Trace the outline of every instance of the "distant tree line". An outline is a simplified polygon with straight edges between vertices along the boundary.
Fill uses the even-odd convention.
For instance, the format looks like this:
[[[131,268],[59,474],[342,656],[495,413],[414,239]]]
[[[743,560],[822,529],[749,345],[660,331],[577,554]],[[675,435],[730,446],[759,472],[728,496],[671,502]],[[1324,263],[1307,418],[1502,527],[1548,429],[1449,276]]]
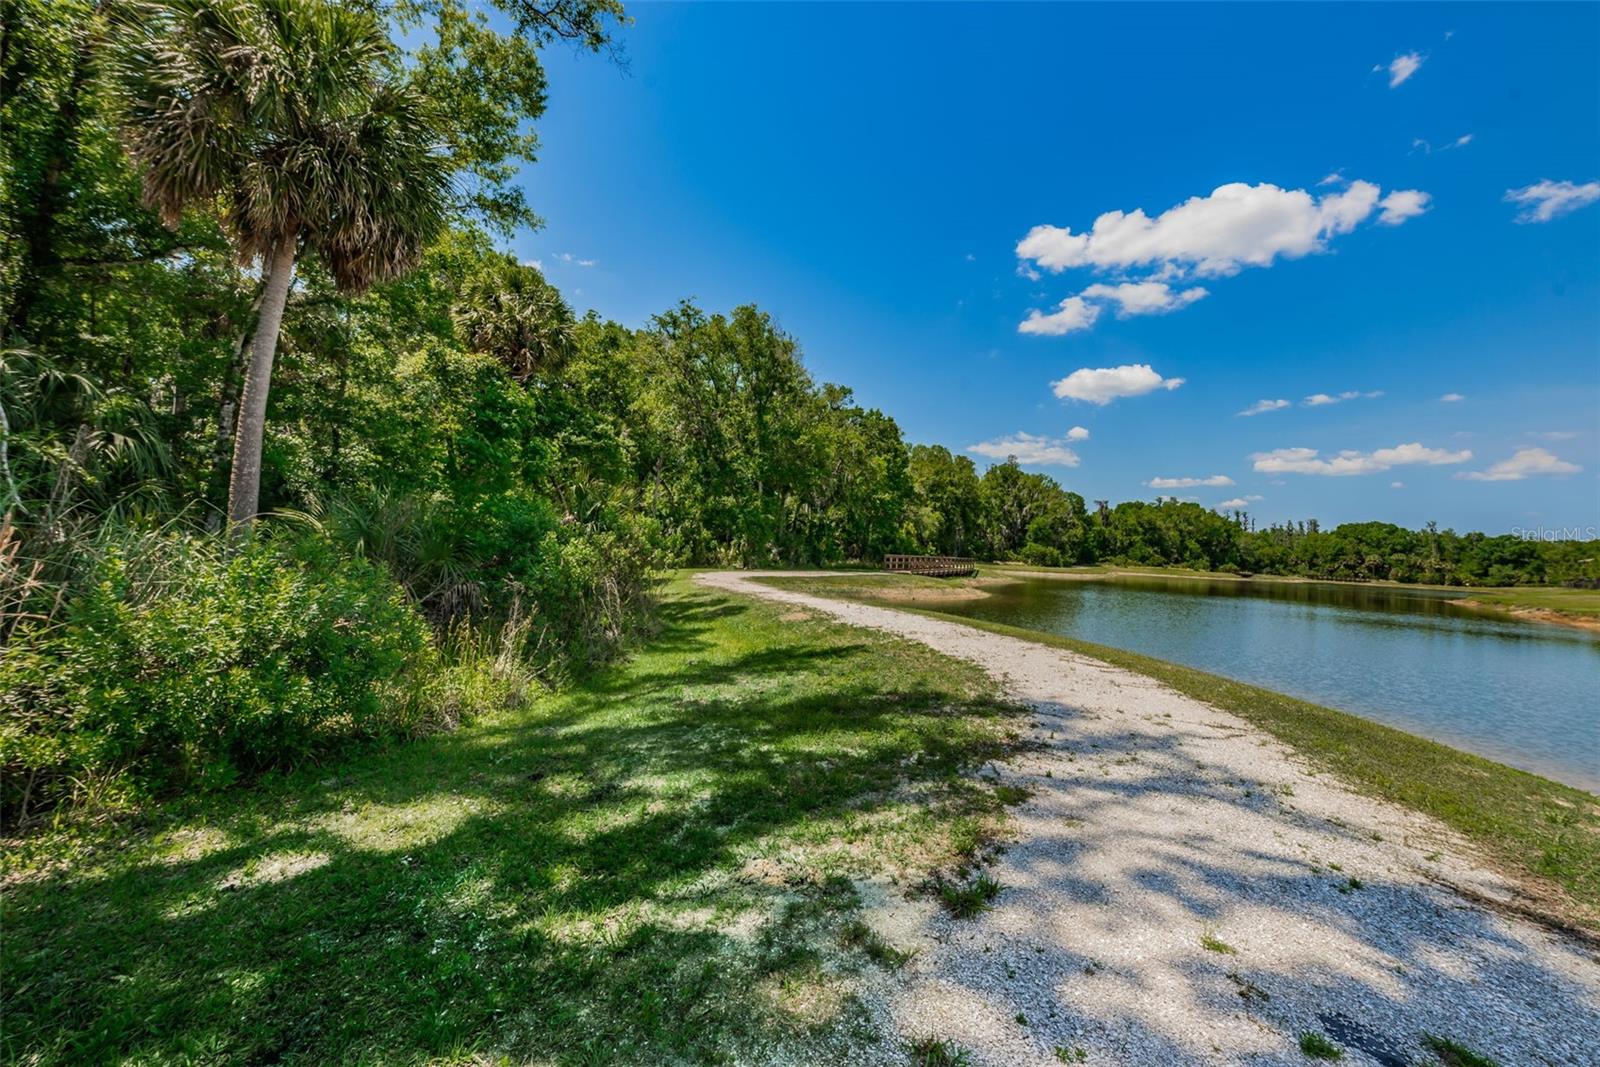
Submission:
[[[1325,531],[1315,519],[1258,527],[1245,511],[1225,513],[1170,498],[1086,506],[1082,496],[1064,489],[1047,475],[1022,471],[1015,461],[992,466],[981,477],[970,460],[937,446],[912,446],[909,461],[915,497],[908,510],[908,531],[916,550],[1060,566],[1108,563],[1292,576],[1345,581],[1387,581],[1457,585],[1589,584],[1600,577],[1600,542],[1570,540],[1555,541],[1440,530],[1433,522],[1416,531],[1383,522],[1347,523]]]

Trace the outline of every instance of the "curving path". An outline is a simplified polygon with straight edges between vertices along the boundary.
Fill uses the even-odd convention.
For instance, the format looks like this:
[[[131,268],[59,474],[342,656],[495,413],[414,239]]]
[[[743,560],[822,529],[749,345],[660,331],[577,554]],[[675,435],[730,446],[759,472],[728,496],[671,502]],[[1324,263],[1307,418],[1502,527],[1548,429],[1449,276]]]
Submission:
[[[1082,1061],[1091,1064],[1306,1064],[1297,1035],[1316,1030],[1344,1046],[1343,1064],[1393,1066],[1433,1063],[1422,1044],[1425,1032],[1453,1039],[1509,1067],[1600,1064],[1600,960],[1592,949],[1537,926],[1478,908],[1445,883],[1508,899],[1512,886],[1477,864],[1452,832],[1423,816],[1350,792],[1250,724],[1146,678],[1069,652],[923,616],[774,589],[749,580],[768,572],[711,572],[696,577],[703,586],[806,608],[852,625],[886,631],[982,666],[1012,698],[1031,706],[1037,747],[998,770],[1034,793],[1016,812],[1017,836],[993,869],[1004,889],[993,910],[976,920],[954,922],[927,904],[882,891],[867,918],[887,939],[918,952],[900,973],[875,981],[864,994],[879,1023],[905,1040],[934,1036],[969,1050],[973,1063],[998,1067]],[[905,1062],[896,1049],[883,1062]]]

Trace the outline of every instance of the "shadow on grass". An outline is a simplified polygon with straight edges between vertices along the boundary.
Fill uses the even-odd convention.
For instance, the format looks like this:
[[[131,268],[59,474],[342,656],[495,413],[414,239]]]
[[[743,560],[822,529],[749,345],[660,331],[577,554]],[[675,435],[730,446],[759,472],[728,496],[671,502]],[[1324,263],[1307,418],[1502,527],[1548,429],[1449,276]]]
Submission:
[[[132,1058],[248,1062],[412,1061],[487,1052],[566,1063],[713,1061],[820,1022],[775,1008],[771,987],[816,974],[817,956],[800,938],[738,932],[741,912],[770,918],[788,901],[837,891],[738,876],[752,854],[871,833],[864,823],[892,806],[891,789],[909,785],[945,799],[953,815],[986,803],[960,773],[1003,750],[999,713],[972,673],[930,654],[832,627],[776,623],[774,612],[713,595],[676,595],[662,607],[659,633],[638,658],[568,693],[448,734],[265,783],[255,792],[173,807],[156,839],[126,834],[10,884],[4,900],[4,1059],[81,1063]]]

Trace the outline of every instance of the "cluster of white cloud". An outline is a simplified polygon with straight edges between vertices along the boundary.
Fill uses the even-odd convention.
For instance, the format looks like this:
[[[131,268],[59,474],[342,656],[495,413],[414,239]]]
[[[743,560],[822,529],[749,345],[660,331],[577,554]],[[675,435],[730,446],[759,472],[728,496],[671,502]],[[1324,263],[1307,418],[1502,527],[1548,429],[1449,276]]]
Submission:
[[[1481,481],[1516,481],[1537,476],[1555,476],[1579,473],[1582,468],[1576,464],[1561,459],[1543,447],[1518,448],[1510,458],[1493,464],[1484,470],[1461,472],[1456,476],[1466,480]]]
[[[1035,225],[1015,246],[1018,273],[1032,281],[1076,269],[1099,273],[1105,280],[1086,285],[1046,310],[1031,309],[1017,328],[1023,334],[1058,336],[1091,329],[1109,311],[1119,318],[1171,313],[1209,297],[1209,289],[1195,283],[1326,251],[1331,241],[1367,223],[1395,227],[1430,210],[1431,195],[1418,189],[1382,189],[1374,182],[1348,179],[1337,170],[1321,180],[1318,192],[1261,183],[1229,183],[1151,216],[1141,209],[1102,212],[1084,232],[1053,225]],[[1254,472],[1352,477],[1401,467],[1460,465],[1473,459],[1472,451],[1429,447],[1414,442],[1368,451],[1349,449],[1328,455],[1304,446],[1251,454]],[[1185,379],[1164,377],[1146,363],[1113,367],[1081,368],[1050,384],[1057,398],[1106,405],[1117,399],[1180,388]],[[1505,200],[1519,206],[1518,222],[1547,222],[1600,200],[1600,182],[1543,181],[1506,192]],[[996,459],[1015,457],[1024,464],[1078,467],[1080,459],[1067,444],[1089,439],[1088,429],[1076,425],[1060,438],[1021,433],[968,446],[968,452]],[[1582,469],[1543,448],[1526,447],[1482,470],[1458,470],[1456,478],[1477,481],[1513,481],[1531,477],[1574,474]],[[1377,67],[1394,90],[1416,75],[1428,55],[1410,50]],[[1208,476],[1156,477],[1144,484],[1158,491],[1235,485],[1228,475]],[[1299,406],[1320,407],[1385,395],[1380,390],[1304,395]],[[1236,414],[1244,418],[1292,408],[1297,402],[1281,398],[1262,398]],[[1419,137],[1411,147],[1426,154],[1467,147],[1475,137],[1467,132],[1437,147]],[[1241,494],[1216,505],[1218,509],[1239,509],[1264,499],[1260,494]],[[1451,404],[1466,400],[1460,392],[1445,392],[1437,402]],[[1557,441],[1573,435],[1549,431],[1528,435]]]
[[[1394,89],[1409,79],[1418,71],[1427,58],[1418,52],[1413,51],[1398,55],[1386,65],[1379,64],[1373,68],[1374,73],[1387,71],[1389,78],[1389,88]]]
[[[1090,303],[1081,296],[1073,296],[1060,301],[1055,311],[1047,314],[1036,309],[1030,310],[1026,318],[1018,327],[1019,333],[1052,336],[1058,336],[1091,327],[1098,318],[1100,311],[1099,305]]]
[[[1083,234],[1055,225],[1035,225],[1016,246],[1020,273],[1037,280],[1039,268],[1056,274],[1076,267],[1108,272],[1149,271],[1147,276],[1112,284],[1096,283],[1062,300],[1051,312],[1032,310],[1018,326],[1021,333],[1056,336],[1092,327],[1105,305],[1115,305],[1119,317],[1166,313],[1191,304],[1209,295],[1204,287],[1175,288],[1171,283],[1186,277],[1224,277],[1248,267],[1268,267],[1281,258],[1293,259],[1324,250],[1330,237],[1348,233],[1374,216],[1379,224],[1397,225],[1426,211],[1431,197],[1420,190],[1391,190],[1386,196],[1376,184],[1356,179],[1340,190],[1317,196],[1303,189],[1285,189],[1269,183],[1229,183],[1151,217],[1142,210],[1103,212]]]
[[[1321,457],[1318,450],[1304,447],[1283,448],[1251,455],[1253,470],[1264,473],[1290,473],[1331,476],[1348,476],[1380,472],[1402,465],[1445,465],[1466,462],[1472,458],[1471,450],[1453,451],[1426,447],[1414,442],[1364,453],[1356,450],[1343,450],[1330,459]]]
[[[1465,147],[1471,144],[1474,138],[1474,134],[1468,133],[1457,137],[1435,149],[1432,143],[1422,138],[1414,138],[1412,144],[1413,151],[1420,150],[1425,155],[1429,155],[1436,151],[1443,152]]]
[[[1193,274],[1208,277],[1231,276],[1247,266],[1266,267],[1280,258],[1296,258],[1323,250],[1329,237],[1348,233],[1378,210],[1380,223],[1396,224],[1425,211],[1429,195],[1415,190],[1396,190],[1384,196],[1377,185],[1357,179],[1341,190],[1318,197],[1303,189],[1284,189],[1269,183],[1231,183],[1219,187],[1206,197],[1193,197],[1151,219],[1143,210],[1103,212],[1085,234],[1052,225],[1035,226],[1016,246],[1017,256],[1055,273],[1080,266],[1110,271],[1153,267],[1159,279]]]
[[[1306,396],[1302,401],[1303,406],[1326,406],[1336,404],[1355,399],[1371,399],[1383,396],[1383,391],[1377,390],[1364,392],[1357,390],[1348,390],[1337,394],[1317,393]]]
[[[1015,456],[1020,464],[1077,467],[1080,462],[1079,456],[1067,446],[1066,441],[1083,439],[1071,435],[1082,427],[1070,431],[1066,438],[1058,439],[1023,432],[968,446],[967,451],[985,457],[1002,461]],[[1083,431],[1083,437],[1087,437],[1087,431]]]
[[[1313,407],[1332,405],[1359,398],[1370,399],[1384,396],[1383,391],[1379,390],[1366,391],[1348,390],[1337,394],[1319,393],[1311,394],[1303,398],[1301,405]],[[1236,413],[1239,417],[1248,417],[1292,407],[1292,403],[1285,398],[1258,400],[1249,407]]]
[[[1110,285],[1097,283],[1060,302],[1055,311],[1047,314],[1033,309],[1018,327],[1020,333],[1057,336],[1091,327],[1098,318],[1104,305],[1115,305],[1117,317],[1124,318],[1140,315],[1161,314],[1182,308],[1208,295],[1208,291],[1201,286],[1175,290],[1165,282],[1143,281]]]
[[[1055,396],[1061,399],[1080,400],[1104,406],[1117,398],[1139,396],[1159,389],[1174,390],[1184,384],[1185,379],[1179,377],[1165,378],[1147,364],[1135,364],[1108,368],[1079,368],[1064,378],[1051,383]]]
[[[1175,478],[1161,477],[1154,478],[1146,483],[1149,487],[1159,489],[1178,489],[1182,488],[1231,486],[1235,483],[1231,478],[1225,475],[1218,474],[1207,477],[1179,477]]]
[[[1507,190],[1505,200],[1523,207],[1516,218],[1517,223],[1544,223],[1600,200],[1600,181],[1593,181],[1579,185],[1570,181],[1551,181],[1547,179],[1522,188]]]

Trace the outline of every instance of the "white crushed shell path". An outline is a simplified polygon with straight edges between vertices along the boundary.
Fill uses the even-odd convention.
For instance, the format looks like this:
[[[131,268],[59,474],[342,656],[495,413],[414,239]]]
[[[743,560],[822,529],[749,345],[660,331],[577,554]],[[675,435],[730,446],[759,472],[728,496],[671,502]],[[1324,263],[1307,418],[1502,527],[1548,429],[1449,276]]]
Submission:
[[[1473,862],[1457,836],[1432,819],[1350,791],[1254,726],[1145,677],[1055,648],[923,616],[781,590],[750,581],[770,572],[709,572],[695,578],[702,586],[802,607],[848,624],[885,631],[981,666],[1001,683],[1004,695],[1033,707],[1033,738],[1043,744],[994,770],[1033,795],[1015,810],[1017,836],[991,870],[1003,888],[991,912],[963,922],[897,891],[880,892],[866,919],[890,942],[917,953],[901,971],[869,980],[862,996],[882,1029],[902,1041],[933,1036],[967,1050],[971,1063],[1004,1067],[1076,1063],[1140,1065],[1313,1063],[1298,1050],[1298,1034],[1315,1029],[1344,1047],[1343,1065],[1433,1064],[1421,1043],[1424,1032],[1445,1036],[1511,1067],[1600,1065],[1600,957],[1589,947],[1538,926],[1476,907],[1441,881],[1507,900],[1515,888]],[[905,1063],[897,1040],[878,1051],[882,1063]],[[1232,955],[1201,947],[1207,935],[1234,949]]]

